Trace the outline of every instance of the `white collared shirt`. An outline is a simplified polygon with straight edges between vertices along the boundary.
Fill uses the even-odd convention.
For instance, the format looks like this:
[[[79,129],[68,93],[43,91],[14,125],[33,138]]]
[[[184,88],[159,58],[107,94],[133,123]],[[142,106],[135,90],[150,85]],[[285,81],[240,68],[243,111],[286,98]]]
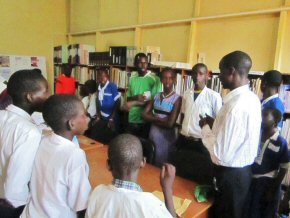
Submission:
[[[86,213],[86,218],[100,218],[127,217],[150,218],[173,218],[163,203],[156,197],[151,193],[125,189],[123,188],[117,188],[112,185],[100,185],[95,188],[90,197],[89,204]]]
[[[206,114],[214,118],[215,118],[222,105],[222,99],[220,94],[206,87],[202,91],[198,96],[194,102],[194,89],[190,89],[185,92],[183,97],[181,110],[184,115],[182,126],[181,134],[185,136],[191,136],[197,138],[201,138],[201,129],[199,125],[199,121],[200,119],[199,115],[205,116]]]
[[[10,105],[4,110],[0,111],[0,198],[6,198],[14,207],[18,207],[24,205],[28,202],[29,192],[28,184],[31,178],[31,174],[34,160],[41,138],[41,131],[37,128],[29,114],[20,108],[14,105]]]
[[[42,139],[36,156],[30,185],[31,193],[31,198],[29,202],[26,206],[21,217],[42,218],[72,218],[76,217],[76,212],[86,209],[91,188],[88,178],[89,170],[84,151],[81,149],[71,141],[53,133]]]
[[[204,145],[206,146],[210,153],[212,161],[216,164],[228,167],[242,167],[247,166],[253,163],[257,154],[260,136],[261,116],[261,105],[259,99],[254,93],[250,91],[248,85],[243,86],[233,90],[225,96],[223,105],[214,122],[212,130],[206,124],[202,129],[202,140]]]
[[[89,96],[84,97],[82,100],[82,102],[86,110],[90,115],[91,118],[92,116],[92,118],[96,116],[96,111],[97,113],[96,106],[96,93],[94,93]]]

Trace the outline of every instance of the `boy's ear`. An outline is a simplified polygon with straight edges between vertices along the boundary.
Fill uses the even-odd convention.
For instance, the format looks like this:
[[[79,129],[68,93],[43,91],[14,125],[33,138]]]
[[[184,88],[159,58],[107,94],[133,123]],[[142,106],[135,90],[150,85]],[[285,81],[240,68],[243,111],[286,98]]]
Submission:
[[[110,164],[110,159],[107,159],[107,169],[110,171],[112,171],[111,162]]]
[[[73,130],[74,128],[74,124],[73,119],[72,121],[71,119],[67,121],[67,130]]]
[[[25,93],[25,99],[26,99],[28,103],[32,103],[33,101],[33,97],[32,93]]]
[[[140,168],[144,168],[146,164],[146,157],[143,157],[142,162],[141,160]]]

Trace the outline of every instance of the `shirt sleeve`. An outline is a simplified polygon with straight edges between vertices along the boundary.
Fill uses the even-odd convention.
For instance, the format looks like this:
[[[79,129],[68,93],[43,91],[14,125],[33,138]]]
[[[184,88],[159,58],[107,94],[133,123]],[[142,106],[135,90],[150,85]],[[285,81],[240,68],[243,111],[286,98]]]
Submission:
[[[117,101],[120,97],[121,96],[120,93],[119,93],[116,85],[112,83],[111,92],[112,92],[112,96],[114,101]]]
[[[161,87],[162,89],[161,84],[159,77],[155,76],[155,82],[152,88],[151,95],[152,99],[158,92],[161,92]]]
[[[287,145],[287,142],[283,140],[283,142],[281,148],[280,166],[281,168],[288,169],[290,164],[288,163],[290,162],[289,159],[289,153]]]
[[[59,76],[56,81],[56,94],[60,94],[63,93],[63,83],[61,77],[62,76]]]
[[[220,95],[218,93],[217,96],[215,99],[213,107],[213,114],[215,118],[217,114],[218,113],[222,106],[222,99]]]
[[[82,150],[78,149],[72,156],[70,160],[69,168],[68,183],[68,204],[73,211],[81,211],[87,208],[88,200],[91,190],[91,186],[88,179],[89,171],[89,169],[84,152]]]
[[[34,130],[31,130],[23,135],[18,135],[19,139],[17,141],[14,145],[15,150],[11,155],[7,169],[7,175],[5,183],[5,187],[7,194],[6,198],[13,201],[13,206],[16,207],[22,206],[24,201],[25,202],[29,199],[21,199],[17,196],[27,196],[24,194],[29,192],[28,184],[30,181],[32,173],[33,165],[36,153],[40,143],[41,137],[41,132],[37,129]],[[18,193],[22,193],[21,195]]]

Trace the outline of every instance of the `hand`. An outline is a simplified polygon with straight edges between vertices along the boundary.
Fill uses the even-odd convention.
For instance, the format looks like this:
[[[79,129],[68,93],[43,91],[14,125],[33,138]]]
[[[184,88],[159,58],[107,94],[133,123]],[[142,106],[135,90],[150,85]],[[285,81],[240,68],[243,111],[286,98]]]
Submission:
[[[202,129],[203,127],[204,126],[208,124],[207,121],[206,116],[205,118],[200,115],[199,116],[200,118],[199,125]]]
[[[139,94],[137,97],[137,101],[141,102],[145,102],[146,100],[146,96],[142,94]]]
[[[100,122],[100,117],[97,116],[93,121],[92,119],[91,126],[94,126],[99,120]]]
[[[172,190],[175,177],[175,173],[176,171],[174,166],[170,164],[166,163],[162,166],[162,167],[160,175],[160,183],[163,190]]]
[[[210,127],[211,129],[212,127],[214,122],[214,118],[210,116],[209,116],[207,113],[205,118],[207,123]]]
[[[113,119],[109,119],[108,126],[109,129],[114,130],[115,128],[115,124]]]

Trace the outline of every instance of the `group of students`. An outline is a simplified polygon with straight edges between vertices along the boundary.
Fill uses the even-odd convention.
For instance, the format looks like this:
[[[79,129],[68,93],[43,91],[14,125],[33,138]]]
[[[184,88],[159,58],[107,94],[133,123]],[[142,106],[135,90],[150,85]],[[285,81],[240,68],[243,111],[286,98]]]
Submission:
[[[176,167],[177,174],[194,180],[200,183],[212,184],[214,181],[215,198],[212,210],[213,216],[222,218],[233,217],[274,217],[277,211],[280,194],[280,186],[289,164],[289,159],[287,141],[280,136],[284,111],[283,103],[278,96],[279,87],[282,82],[282,76],[280,72],[273,70],[267,72],[262,76],[261,89],[263,96],[262,102],[249,88],[249,82],[248,75],[252,65],[252,61],[249,55],[240,51],[234,51],[223,57],[219,64],[220,72],[219,76],[224,89],[229,89],[229,93],[222,99],[218,93],[206,87],[208,76],[208,70],[206,65],[200,63],[195,65],[192,70],[192,75],[194,87],[186,91],[182,98],[174,92],[174,85],[176,81],[175,74],[172,69],[165,68],[161,73],[162,92],[159,79],[148,68],[148,62],[145,54],[138,54],[135,59],[135,66],[138,72],[130,78],[127,99],[127,107],[129,111],[129,125],[128,132],[142,138],[150,138],[154,143],[156,148],[155,155],[155,163],[158,167],[167,162],[172,162]],[[180,135],[176,130],[175,125],[180,109],[182,125]]]
[[[84,217],[86,212],[86,217],[175,217],[172,195],[172,188],[175,175],[175,167],[167,162],[172,162],[176,167],[177,174],[189,177],[202,183],[212,181],[215,191],[215,197],[212,209],[213,217],[225,218],[230,217],[274,217],[277,210],[281,182],[289,165],[289,159],[287,143],[278,133],[284,111],[282,102],[277,95],[283,76],[277,71],[266,72],[262,78],[261,89],[263,93],[262,105],[259,99],[249,88],[248,74],[253,64],[249,55],[240,51],[235,51],[224,56],[219,63],[220,77],[223,87],[231,91],[222,100],[219,94],[206,87],[208,72],[206,65],[197,63],[192,70],[194,87],[186,91],[183,97],[176,94],[174,90],[176,75],[172,69],[166,68],[161,72],[161,79],[148,69],[148,60],[145,54],[137,54],[135,58],[136,72],[131,74],[125,107],[129,112],[129,123],[127,132],[132,134],[120,134],[109,143],[107,166],[113,176],[112,185],[99,185],[92,193],[88,177],[89,169],[84,151],[73,140],[76,135],[82,134],[87,130],[90,120],[87,114],[92,98],[98,99],[100,105],[110,105],[109,109],[105,107],[96,107],[96,116],[92,116],[91,122],[97,123],[100,119],[106,121],[106,125],[112,128],[116,125],[115,120],[119,96],[115,85],[109,81],[108,73],[103,72],[97,94],[93,91],[86,94],[88,98],[81,101],[73,95],[54,95],[49,97],[47,82],[39,70],[22,70],[14,73],[8,81],[7,91],[13,103],[0,112],[0,216],[7,217],[41,217]],[[150,193],[143,192],[137,181],[140,168],[144,167],[146,161],[143,157],[142,146],[138,137],[151,139],[156,145],[155,164],[162,167],[160,180],[165,199],[165,205]],[[47,125],[53,130],[49,133],[42,134],[40,129],[34,124],[30,114],[40,110]],[[175,124],[181,109],[182,126],[180,135],[175,128]],[[161,81],[164,88],[161,93]]]
[[[141,188],[137,183],[139,170],[144,167],[146,161],[143,157],[142,146],[138,138],[129,134],[121,134],[110,142],[108,152],[108,169],[112,172],[113,180],[111,185],[100,185],[92,192],[88,177],[89,169],[85,153],[72,139],[77,135],[83,134],[88,127],[89,118],[82,102],[76,96],[62,94],[49,96],[47,82],[38,69],[32,70],[21,70],[14,73],[8,80],[7,91],[13,103],[0,112],[0,217],[10,218],[19,217],[49,217],[54,218],[89,217],[170,217],[175,216],[172,194],[172,188],[175,175],[175,168],[169,164],[165,164],[161,171],[160,180],[165,199],[165,204],[149,193],[143,192]],[[42,112],[45,121],[52,131],[46,131],[42,133],[32,120],[31,114],[37,111]]]

